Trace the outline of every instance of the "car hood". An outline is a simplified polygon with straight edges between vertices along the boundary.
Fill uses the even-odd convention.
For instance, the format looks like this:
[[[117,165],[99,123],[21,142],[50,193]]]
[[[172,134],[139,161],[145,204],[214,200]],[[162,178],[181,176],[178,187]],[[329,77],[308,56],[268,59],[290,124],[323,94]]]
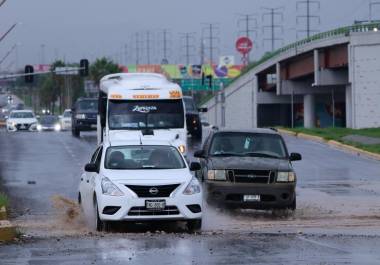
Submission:
[[[21,123],[29,124],[38,122],[37,121],[37,119],[33,118],[10,118],[6,121],[10,122]]]
[[[251,157],[212,157],[210,160],[212,169],[236,169],[253,170],[251,169],[258,170],[281,170],[286,171],[292,169],[290,162],[287,160],[275,159],[271,158]]]
[[[112,181],[120,184],[139,185],[164,185],[176,183],[187,183],[191,180],[192,176],[188,169],[186,167],[185,169],[157,170],[152,169],[148,170],[103,170],[102,175],[108,178]]]

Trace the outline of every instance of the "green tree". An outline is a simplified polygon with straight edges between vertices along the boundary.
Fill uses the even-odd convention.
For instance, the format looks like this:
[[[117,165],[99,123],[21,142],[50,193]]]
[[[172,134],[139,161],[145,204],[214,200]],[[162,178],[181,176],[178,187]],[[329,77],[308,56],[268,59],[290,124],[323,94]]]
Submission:
[[[104,57],[96,60],[90,67],[90,78],[98,85],[99,85],[100,79],[106,75],[121,72],[121,68],[115,63],[113,61]]]

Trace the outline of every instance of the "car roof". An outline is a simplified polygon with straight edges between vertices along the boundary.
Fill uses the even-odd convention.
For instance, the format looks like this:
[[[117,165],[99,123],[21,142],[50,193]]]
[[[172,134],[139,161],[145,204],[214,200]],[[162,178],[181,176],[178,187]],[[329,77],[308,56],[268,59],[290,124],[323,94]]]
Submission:
[[[251,129],[253,128],[247,129],[232,129],[224,128],[213,132],[216,134],[219,133],[226,133],[224,132],[232,133],[248,133],[265,134],[270,134],[279,135],[278,131],[276,129],[272,128],[257,128]]]
[[[144,146],[150,146],[154,145],[161,146],[174,146],[167,141],[163,140],[146,139],[142,139],[141,142],[139,139],[135,139],[133,140],[119,140],[108,142],[103,143],[103,144],[105,147],[114,146],[135,146],[139,145]]]
[[[31,110],[12,110],[11,113],[27,112],[29,112],[33,113],[33,111]]]

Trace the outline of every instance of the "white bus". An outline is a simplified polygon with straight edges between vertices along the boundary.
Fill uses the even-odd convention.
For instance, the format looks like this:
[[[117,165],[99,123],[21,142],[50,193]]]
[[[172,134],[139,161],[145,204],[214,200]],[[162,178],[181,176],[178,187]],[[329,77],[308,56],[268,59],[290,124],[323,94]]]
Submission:
[[[177,84],[169,81],[164,75],[149,73],[120,73],[108,75],[102,78],[100,82],[99,104],[98,127],[98,143],[108,140],[132,139],[138,137],[142,134],[171,141],[172,143],[176,142],[179,149],[184,155],[187,151],[187,132],[184,106],[181,87]]]

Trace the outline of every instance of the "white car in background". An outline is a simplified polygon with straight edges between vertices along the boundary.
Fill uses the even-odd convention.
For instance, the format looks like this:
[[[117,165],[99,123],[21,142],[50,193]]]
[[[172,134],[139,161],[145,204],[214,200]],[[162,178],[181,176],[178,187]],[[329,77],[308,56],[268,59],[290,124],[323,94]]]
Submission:
[[[110,221],[134,221],[138,222],[156,220],[176,220],[185,221],[189,230],[193,231],[201,229],[202,219],[202,192],[200,184],[190,171],[200,170],[200,163],[192,163],[189,167],[184,157],[177,148],[164,141],[151,139],[147,140],[140,139],[136,140],[121,141],[104,143],[97,148],[90,161],[85,167],[85,171],[81,177],[78,200],[84,210],[93,209],[95,213],[96,229],[100,231],[109,229]]]
[[[37,122],[38,122],[34,114],[31,110],[14,110],[10,112],[9,117],[7,117],[6,124],[7,130],[8,132],[23,131],[36,131],[37,129]]]
[[[64,130],[70,130],[72,125],[72,118],[71,120],[72,114],[71,109],[66,109],[60,117],[61,129]]]

